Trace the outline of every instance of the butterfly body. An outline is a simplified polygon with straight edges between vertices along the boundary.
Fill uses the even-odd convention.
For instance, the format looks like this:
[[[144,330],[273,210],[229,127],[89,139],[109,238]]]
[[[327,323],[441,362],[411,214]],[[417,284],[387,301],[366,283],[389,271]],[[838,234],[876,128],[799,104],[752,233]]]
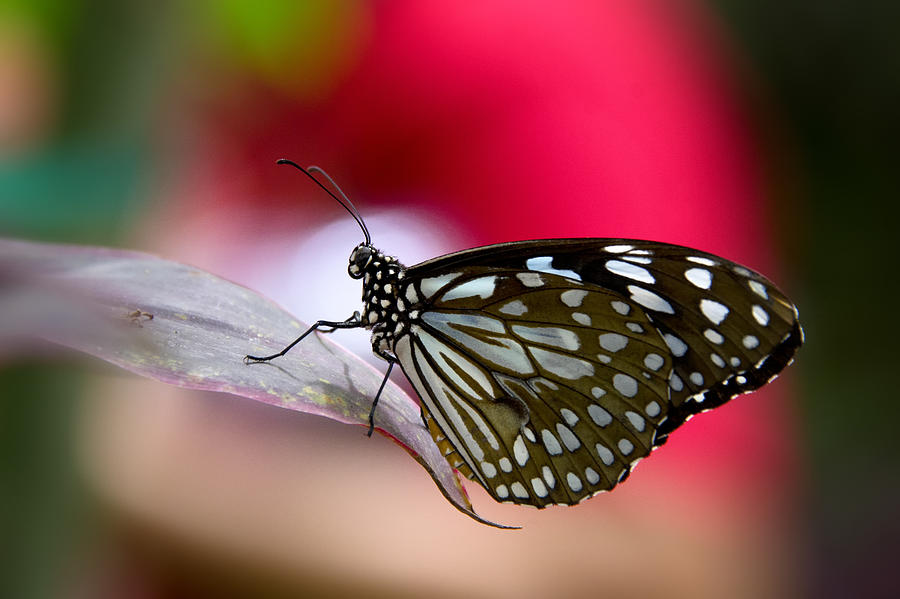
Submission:
[[[538,506],[576,503],[621,483],[637,462],[663,443],[671,432],[691,417],[763,385],[788,364],[803,338],[794,307],[770,281],[744,267],[704,252],[661,243],[615,239],[560,239],[506,243],[457,252],[407,268],[366,242],[353,250],[348,274],[362,280],[364,309],[357,325],[371,329],[373,351],[390,362],[399,364],[421,398],[423,421],[453,467],[483,486],[497,500]]]

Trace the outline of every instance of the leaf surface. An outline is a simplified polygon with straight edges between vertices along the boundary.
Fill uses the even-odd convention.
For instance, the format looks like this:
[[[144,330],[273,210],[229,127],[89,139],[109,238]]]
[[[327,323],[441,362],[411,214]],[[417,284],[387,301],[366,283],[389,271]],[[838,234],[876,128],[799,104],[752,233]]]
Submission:
[[[275,303],[249,289],[199,269],[138,252],[100,248],[44,244],[0,239],[0,349],[7,356],[27,345],[29,340],[42,339],[88,353],[139,375],[182,387],[230,393],[281,407],[367,427],[370,407],[383,375],[321,334],[311,335],[284,356],[268,363],[244,364],[246,354],[267,355],[280,350],[308,328]],[[418,405],[389,380],[380,399],[375,416],[376,429],[397,441],[428,471],[443,494],[457,509],[482,523],[507,528],[481,518],[474,511],[457,475],[440,453],[421,420]]]

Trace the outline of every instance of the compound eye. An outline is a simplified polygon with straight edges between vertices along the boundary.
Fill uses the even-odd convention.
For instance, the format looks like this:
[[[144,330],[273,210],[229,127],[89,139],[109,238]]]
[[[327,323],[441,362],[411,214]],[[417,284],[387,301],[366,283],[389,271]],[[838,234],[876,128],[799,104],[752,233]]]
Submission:
[[[360,245],[353,250],[350,257],[350,264],[348,268],[348,272],[352,278],[361,278],[363,271],[370,261],[373,253],[371,249],[364,245]]]

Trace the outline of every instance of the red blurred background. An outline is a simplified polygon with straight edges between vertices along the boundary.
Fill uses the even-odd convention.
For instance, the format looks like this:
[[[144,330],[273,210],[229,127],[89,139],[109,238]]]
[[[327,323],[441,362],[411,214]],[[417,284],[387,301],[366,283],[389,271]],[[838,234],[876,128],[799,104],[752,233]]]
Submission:
[[[645,238],[693,246],[750,265],[796,295],[801,216],[792,171],[794,147],[756,69],[716,6],[695,1],[569,2],[307,2],[230,0],[136,9],[98,0],[34,7],[14,2],[0,16],[0,221],[6,234],[137,247],[204,268],[267,293],[304,320],[345,318],[357,307],[360,290],[346,275],[346,258],[361,236],[355,224],[338,206],[294,171],[273,166],[278,157],[321,165],[340,183],[366,217],[375,244],[408,264],[474,245],[529,238],[581,236]],[[576,507],[538,511],[494,504],[479,488],[468,488],[478,511],[490,519],[526,526],[522,531],[497,531],[469,521],[446,504],[424,471],[385,438],[366,439],[362,430],[225,396],[190,393],[92,366],[90,376],[69,365],[47,378],[44,367],[19,363],[2,374],[11,399],[4,405],[7,437],[5,485],[20,565],[9,578],[18,596],[167,597],[209,595],[532,596],[590,594],[645,597],[791,596],[811,588],[806,506],[808,475],[793,370],[765,389],[689,422],[621,488]],[[366,355],[366,337],[340,332],[337,340]]]

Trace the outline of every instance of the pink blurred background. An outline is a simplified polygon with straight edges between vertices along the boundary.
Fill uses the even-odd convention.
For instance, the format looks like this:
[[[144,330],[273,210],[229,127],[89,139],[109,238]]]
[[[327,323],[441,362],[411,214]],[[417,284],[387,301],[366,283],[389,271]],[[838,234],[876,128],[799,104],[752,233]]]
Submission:
[[[792,163],[782,144],[778,168],[762,157],[781,139],[762,82],[716,10],[699,1],[565,2],[268,2],[233,1],[135,9],[101,2],[0,11],[0,152],[5,234],[136,247],[199,266],[266,293],[305,321],[346,318],[359,304],[359,284],[346,278],[346,258],[361,236],[351,218],[297,173],[273,164],[281,156],[324,167],[359,206],[377,245],[408,264],[474,245],[528,238],[580,236],[645,238],[693,246],[751,266],[796,294],[797,244],[778,241],[781,229],[800,229],[797,203],[776,172]],[[190,393],[92,366],[90,376],[63,369],[60,383],[34,381],[43,371],[22,365],[3,384],[48,396],[41,409],[6,407],[7,422],[36,427],[72,460],[35,456],[10,443],[8,481],[14,507],[47,491],[19,471],[28,462],[65,471],[46,484],[67,508],[22,508],[25,521],[53,512],[58,528],[22,526],[16,539],[39,539],[18,553],[29,564],[15,580],[37,596],[162,597],[239,595],[506,596],[791,597],[809,588],[805,520],[797,519],[809,493],[793,369],[763,390],[691,421],[617,490],[576,507],[536,510],[496,504],[479,488],[468,486],[477,510],[489,519],[525,526],[521,531],[497,531],[469,521],[446,503],[424,471],[386,438],[367,439],[361,429],[220,395]],[[337,341],[367,356],[367,336],[340,331]],[[57,414],[57,428],[47,428],[43,412]]]

